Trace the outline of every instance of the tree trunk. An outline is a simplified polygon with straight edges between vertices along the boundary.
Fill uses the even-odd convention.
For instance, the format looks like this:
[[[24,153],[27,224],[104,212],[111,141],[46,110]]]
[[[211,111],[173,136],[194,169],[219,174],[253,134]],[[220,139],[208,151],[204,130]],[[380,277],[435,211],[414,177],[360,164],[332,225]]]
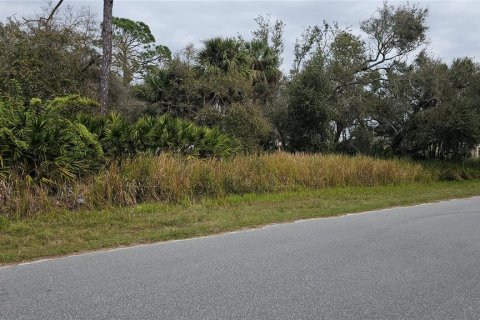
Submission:
[[[340,142],[340,138],[345,127],[342,123],[336,122],[335,140],[334,143],[337,144]]]
[[[101,114],[106,114],[108,106],[109,78],[110,71],[112,58],[112,22],[113,18],[112,14],[113,4],[113,0],[104,0],[104,10],[102,30],[103,50],[103,56],[101,68],[100,83],[100,92]]]

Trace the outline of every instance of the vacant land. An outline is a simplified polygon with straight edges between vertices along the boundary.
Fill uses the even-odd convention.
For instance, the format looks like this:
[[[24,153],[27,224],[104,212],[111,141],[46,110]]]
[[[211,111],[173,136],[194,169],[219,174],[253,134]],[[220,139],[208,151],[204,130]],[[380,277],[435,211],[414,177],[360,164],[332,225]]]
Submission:
[[[98,172],[73,180],[61,180],[56,183],[44,183],[42,179],[33,182],[22,174],[0,177],[0,213],[10,217],[23,217],[65,209],[105,209],[122,206],[130,206],[146,202],[170,202],[195,201],[199,199],[221,197],[238,194],[298,191],[304,189],[321,189],[334,187],[373,186],[419,182],[428,182],[439,178],[436,170],[426,169],[420,165],[409,161],[395,160],[383,160],[362,156],[274,153],[258,155],[240,155],[224,159],[214,158],[202,159],[194,157],[177,156],[170,154],[163,154],[159,156],[143,155],[111,162]]]
[[[17,220],[0,218],[0,263],[3,264],[68,254],[97,249],[206,235],[273,223],[320,217],[325,217],[402,205],[407,205],[431,201],[480,195],[480,181],[463,181],[461,182],[444,182],[414,183],[367,187],[337,187],[319,190],[306,190],[293,192],[235,195],[192,202],[187,201],[178,204],[154,203],[144,203],[133,207],[86,211],[65,211],[39,215]]]

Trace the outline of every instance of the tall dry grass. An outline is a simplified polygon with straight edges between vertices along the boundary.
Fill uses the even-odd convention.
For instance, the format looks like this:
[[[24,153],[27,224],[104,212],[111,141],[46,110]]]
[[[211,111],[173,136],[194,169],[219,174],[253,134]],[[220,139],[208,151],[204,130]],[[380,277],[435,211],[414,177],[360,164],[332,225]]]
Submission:
[[[49,193],[43,188],[36,186],[29,186],[12,176],[0,182],[0,213],[9,216],[22,216],[51,210],[57,208],[102,208],[114,206],[131,206],[143,201],[165,201],[174,202],[188,199],[193,200],[203,197],[220,197],[232,194],[257,193],[287,191],[302,189],[315,189],[342,186],[370,186],[429,181],[433,175],[419,165],[397,160],[378,160],[363,156],[319,155],[276,153],[257,156],[239,156],[224,160],[189,158],[169,155],[151,156],[140,156],[124,161],[120,164],[112,164],[95,176],[84,179],[72,185],[62,186]]]

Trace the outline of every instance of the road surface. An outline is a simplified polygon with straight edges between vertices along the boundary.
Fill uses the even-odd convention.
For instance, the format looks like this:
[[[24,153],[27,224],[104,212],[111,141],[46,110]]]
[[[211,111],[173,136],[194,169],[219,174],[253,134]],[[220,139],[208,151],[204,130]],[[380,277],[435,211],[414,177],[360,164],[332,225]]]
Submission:
[[[417,206],[376,211],[368,213],[274,225],[259,229],[188,240],[168,242],[87,254],[0,268],[0,319],[276,319],[480,319],[480,197]]]

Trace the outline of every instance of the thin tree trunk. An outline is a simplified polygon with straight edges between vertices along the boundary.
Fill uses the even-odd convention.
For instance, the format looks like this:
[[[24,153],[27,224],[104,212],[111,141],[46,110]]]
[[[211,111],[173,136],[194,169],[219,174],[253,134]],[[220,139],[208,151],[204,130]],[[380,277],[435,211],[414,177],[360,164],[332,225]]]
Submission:
[[[103,51],[103,56],[101,68],[100,83],[100,92],[101,114],[106,114],[108,106],[108,101],[109,83],[108,83],[111,65],[112,57],[112,22],[113,18],[112,14],[113,4],[113,0],[104,0],[104,12],[102,29]]]
[[[344,125],[338,122],[336,124],[335,140],[335,144],[338,144],[340,142],[340,138],[345,127]]]

